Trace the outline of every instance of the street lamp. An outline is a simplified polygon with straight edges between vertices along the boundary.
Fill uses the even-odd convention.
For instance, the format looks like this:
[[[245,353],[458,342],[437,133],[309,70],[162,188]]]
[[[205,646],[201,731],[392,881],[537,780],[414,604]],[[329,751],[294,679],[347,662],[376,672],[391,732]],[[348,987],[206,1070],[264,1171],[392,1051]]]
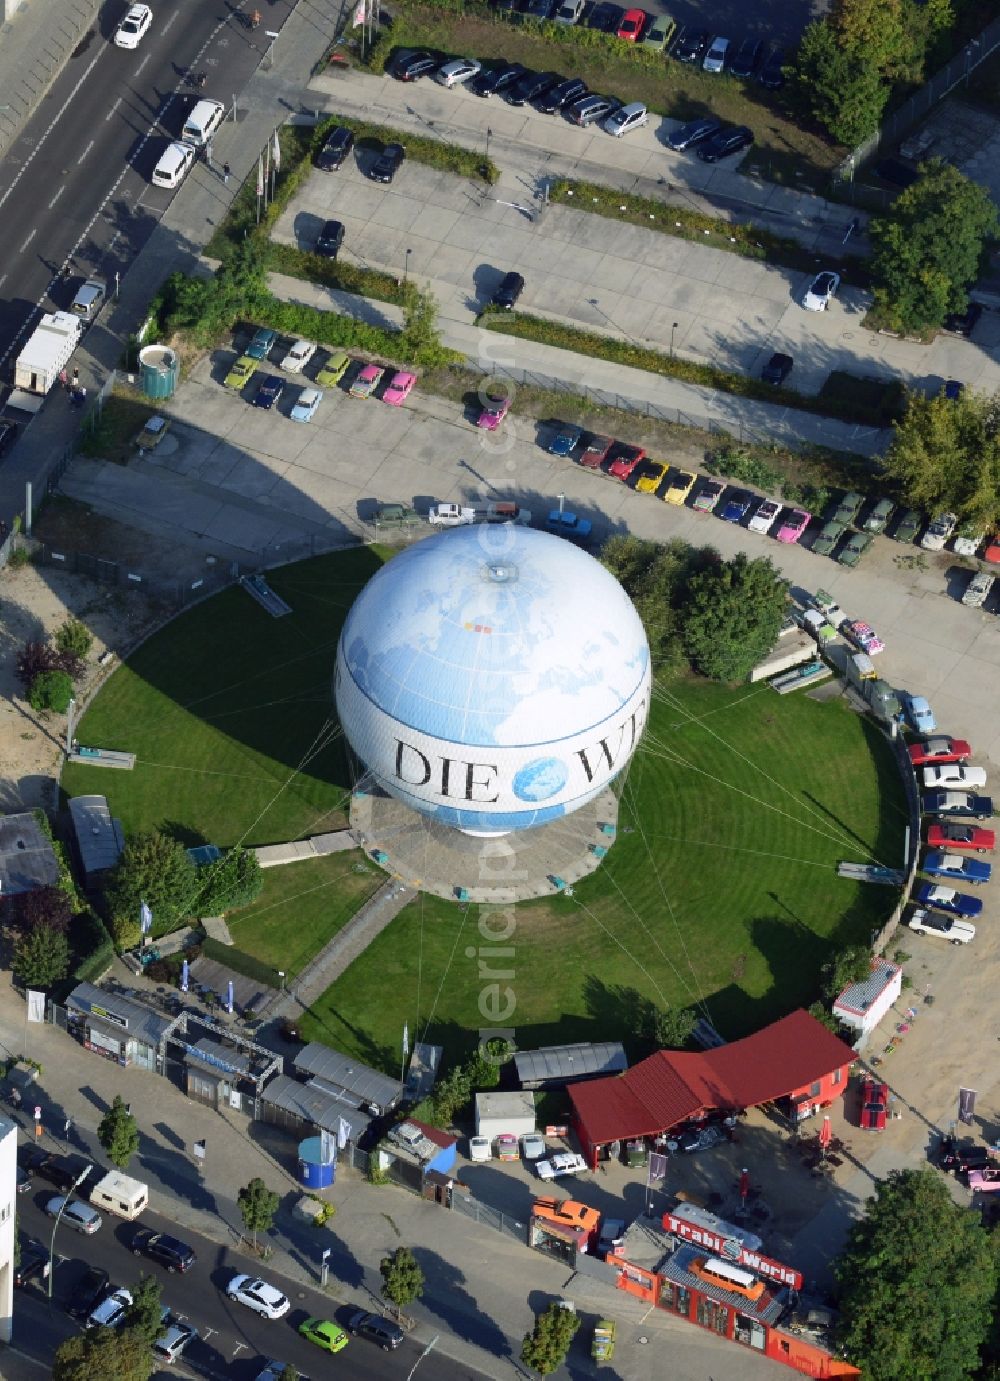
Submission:
[[[486,136],[485,157],[488,165],[489,158],[490,140],[493,134],[491,127],[487,127],[486,132]]]
[[[406,287],[408,280],[408,270],[410,257],[412,253],[412,249],[408,247],[405,252],[404,273],[403,286]]]
[[[439,1335],[434,1335],[423,1351],[414,1363],[408,1374],[406,1381],[410,1381],[420,1363],[436,1345],[439,1340]]]
[[[562,514],[564,510],[565,498],[565,494],[560,492],[557,496],[559,507],[559,513]]]
[[[674,358],[674,345],[675,333],[678,327],[679,323],[676,321],[672,323],[670,347],[670,357]]]
[[[62,1204],[56,1216],[50,1240],[49,1267],[47,1286],[48,1297],[51,1301],[53,1295],[53,1265],[55,1236],[62,1216],[73,1194],[93,1168],[92,1163],[88,1163],[76,1178],[68,1193],[64,1196]]]
[[[278,974],[281,984],[281,992],[284,992],[285,986],[285,979],[286,975],[285,971],[280,971],[279,969]]]

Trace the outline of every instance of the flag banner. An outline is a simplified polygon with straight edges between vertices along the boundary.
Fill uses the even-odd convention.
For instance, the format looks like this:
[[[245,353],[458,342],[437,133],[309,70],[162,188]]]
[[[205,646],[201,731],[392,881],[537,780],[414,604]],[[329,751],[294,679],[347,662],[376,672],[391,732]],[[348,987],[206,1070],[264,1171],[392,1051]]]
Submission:
[[[187,993],[189,989],[189,962],[185,959],[182,963],[180,985],[181,991]]]
[[[664,1180],[667,1173],[667,1155],[660,1153],[652,1152],[649,1157],[648,1170],[648,1180],[650,1184]]]
[[[969,1088],[960,1087],[959,1095],[958,1120],[969,1126],[973,1123],[977,1091]]]
[[[258,171],[256,193],[258,197],[262,197],[264,190],[264,182],[263,155],[260,155],[258,162]]]
[[[46,996],[44,992],[28,989],[26,994],[27,1002],[27,1022],[45,1022],[45,1010]]]
[[[274,172],[279,173],[281,165],[281,157],[279,137],[277,127],[273,135],[273,152],[272,159]]]
[[[365,0],[359,0],[355,8],[352,27],[359,27],[365,23],[366,12]]]
[[[234,996],[233,981],[229,980],[227,987],[227,1011],[232,1015],[234,1008]]]
[[[409,1047],[408,1024],[404,1022],[402,1042],[402,1048],[404,1056],[409,1054]]]
[[[330,1131],[321,1128],[320,1138],[321,1144],[320,1158],[323,1165],[328,1165],[336,1159],[336,1149],[334,1139]]]
[[[350,1139],[352,1131],[352,1124],[342,1117],[339,1117],[338,1122],[337,1140],[338,1146],[342,1151]]]
[[[142,901],[140,907],[140,922],[141,932],[144,936],[150,932],[153,918],[152,913],[145,901]]]

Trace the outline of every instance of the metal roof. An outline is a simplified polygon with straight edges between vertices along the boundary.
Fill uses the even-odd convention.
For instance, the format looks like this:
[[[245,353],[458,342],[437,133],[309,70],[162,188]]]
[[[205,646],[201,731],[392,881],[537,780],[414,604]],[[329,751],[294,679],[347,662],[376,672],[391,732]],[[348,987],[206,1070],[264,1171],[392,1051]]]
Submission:
[[[833,1010],[842,1009],[849,1012],[860,1014],[865,1013],[876,1000],[894,980],[899,971],[899,966],[883,959],[875,960],[867,978],[861,982],[848,985],[840,994],[834,1003]]]
[[[164,1032],[172,1023],[172,1018],[160,1014],[148,1007],[117,994],[109,992],[85,982],[77,985],[67,997],[66,1005],[99,1022],[103,1029],[138,1040],[150,1046],[157,1046]],[[122,1027],[115,1021],[105,1021],[103,1013],[124,1019],[128,1026]]]
[[[629,1067],[623,1044],[616,1042],[581,1043],[547,1047],[531,1051],[518,1051],[514,1058],[518,1076],[522,1084],[561,1079],[584,1078],[595,1075],[620,1073]]]
[[[312,1042],[305,1046],[294,1059],[294,1066],[298,1071],[321,1081],[337,1097],[343,1109],[344,1103],[359,1109],[365,1104],[372,1104],[383,1110],[392,1107],[404,1093],[403,1084],[380,1073],[345,1055],[318,1042]]]
[[[106,798],[101,795],[85,795],[69,799],[69,810],[83,868],[88,875],[114,867],[117,863],[123,847],[123,842],[120,823],[112,819]]]
[[[726,1290],[690,1273],[687,1268],[696,1260],[713,1255],[704,1248],[685,1244],[659,1266],[658,1272],[661,1276],[687,1288],[696,1290],[727,1305],[731,1308],[769,1324],[776,1322],[784,1310],[784,1301],[776,1297],[776,1293],[784,1294],[784,1287],[776,1286],[765,1280],[766,1290],[759,1300],[754,1301],[742,1294]]]
[[[59,864],[50,839],[31,811],[0,817],[0,891],[6,896],[21,894],[43,887],[56,885],[59,880]]]
[[[370,1121],[366,1115],[310,1082],[305,1084],[283,1073],[267,1084],[261,1094],[261,1101],[291,1114],[317,1127],[334,1133],[338,1132],[340,1117],[351,1125],[351,1140],[357,1142]]]

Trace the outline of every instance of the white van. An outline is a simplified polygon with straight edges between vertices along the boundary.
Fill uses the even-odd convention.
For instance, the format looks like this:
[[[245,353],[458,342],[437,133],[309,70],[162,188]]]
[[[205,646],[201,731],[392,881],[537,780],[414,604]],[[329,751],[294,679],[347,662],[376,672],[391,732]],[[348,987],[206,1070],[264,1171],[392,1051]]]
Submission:
[[[98,1182],[90,1193],[90,1203],[129,1221],[138,1217],[148,1204],[148,1185],[130,1177],[119,1171],[111,1171]]]
[[[198,100],[188,116],[183,127],[181,137],[184,142],[196,148],[201,148],[210,141],[225,118],[225,108],[221,103],[211,100]]]
[[[191,144],[177,142],[171,142],[161,157],[152,174],[152,182],[159,187],[173,189],[178,186],[189,171],[195,160],[196,150]]]

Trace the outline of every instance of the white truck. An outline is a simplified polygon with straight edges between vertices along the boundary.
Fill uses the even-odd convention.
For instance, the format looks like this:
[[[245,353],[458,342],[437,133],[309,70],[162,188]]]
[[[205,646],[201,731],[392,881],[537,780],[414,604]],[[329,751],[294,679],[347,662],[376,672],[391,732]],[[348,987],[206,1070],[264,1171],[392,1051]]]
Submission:
[[[440,503],[431,507],[428,516],[429,522],[434,525],[449,526],[471,525],[477,523],[498,523],[511,522],[521,525],[530,525],[532,516],[530,512],[509,501],[497,501],[481,506],[465,506],[452,503]]]
[[[71,312],[57,312],[44,315],[15,362],[14,389],[7,401],[7,407],[33,413],[40,409],[45,397],[56,382],[80,342],[82,331],[82,320]]]

